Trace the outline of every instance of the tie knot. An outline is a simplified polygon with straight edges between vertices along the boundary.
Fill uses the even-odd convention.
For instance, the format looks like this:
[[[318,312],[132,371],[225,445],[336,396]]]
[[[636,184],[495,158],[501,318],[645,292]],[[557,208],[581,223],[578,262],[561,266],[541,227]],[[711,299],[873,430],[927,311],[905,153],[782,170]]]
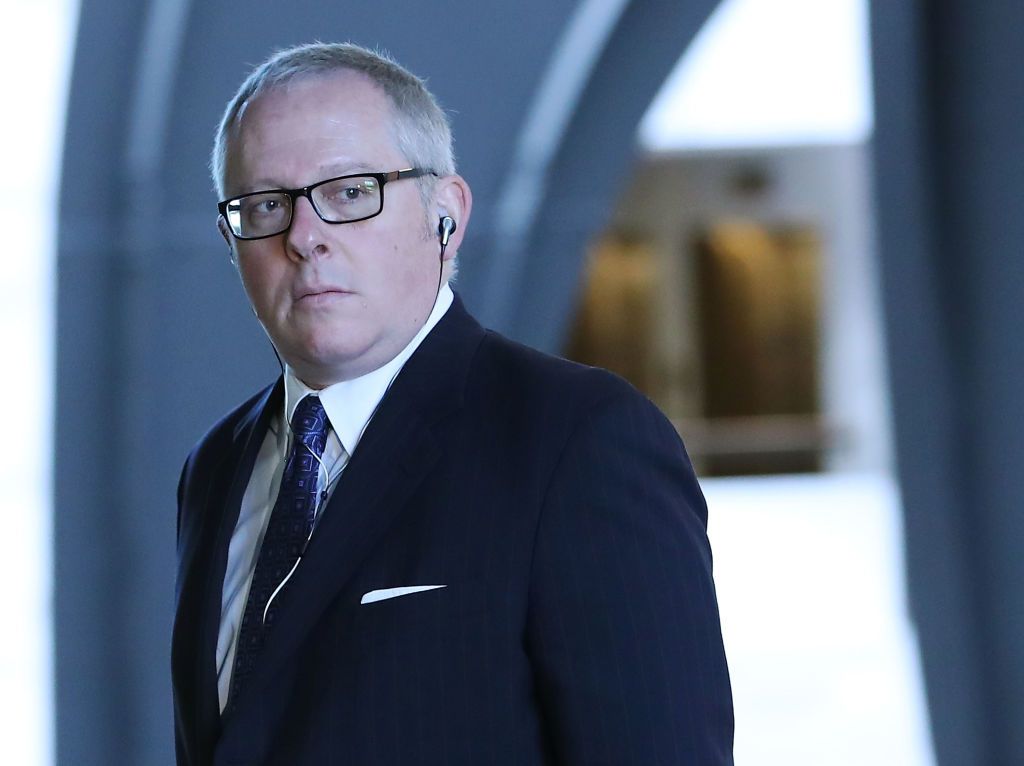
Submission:
[[[308,437],[321,437],[326,435],[329,424],[327,416],[319,397],[307,394],[297,405],[291,420],[291,428],[296,437],[305,442]]]

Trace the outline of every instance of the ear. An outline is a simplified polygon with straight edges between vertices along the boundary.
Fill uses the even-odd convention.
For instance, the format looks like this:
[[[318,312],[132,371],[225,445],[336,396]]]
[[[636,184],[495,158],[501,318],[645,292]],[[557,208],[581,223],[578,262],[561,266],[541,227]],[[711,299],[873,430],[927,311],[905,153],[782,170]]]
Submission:
[[[222,216],[218,214],[217,219],[217,226],[218,230],[228,246],[229,252],[229,257],[232,263],[237,266],[237,254],[235,248],[235,239],[227,223]]]
[[[467,231],[472,207],[472,192],[467,182],[460,175],[452,175],[441,178],[436,182],[434,199],[435,205],[434,215],[431,220],[435,221],[446,215],[451,216],[456,221],[456,229],[450,238],[443,258],[447,261],[455,257]]]

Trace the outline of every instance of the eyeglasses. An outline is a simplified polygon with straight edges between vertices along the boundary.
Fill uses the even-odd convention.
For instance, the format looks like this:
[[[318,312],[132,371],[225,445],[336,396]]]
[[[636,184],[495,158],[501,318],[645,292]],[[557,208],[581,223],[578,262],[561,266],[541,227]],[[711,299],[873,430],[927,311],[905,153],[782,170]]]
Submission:
[[[383,173],[366,173],[341,176],[324,180],[306,187],[295,189],[277,189],[254,192],[218,202],[218,208],[236,238],[242,240],[255,240],[274,236],[287,230],[291,225],[295,206],[299,197],[307,197],[313,209],[324,222],[334,224],[352,223],[375,217],[382,212],[384,204],[384,187],[388,182],[437,174],[432,171],[415,167]]]

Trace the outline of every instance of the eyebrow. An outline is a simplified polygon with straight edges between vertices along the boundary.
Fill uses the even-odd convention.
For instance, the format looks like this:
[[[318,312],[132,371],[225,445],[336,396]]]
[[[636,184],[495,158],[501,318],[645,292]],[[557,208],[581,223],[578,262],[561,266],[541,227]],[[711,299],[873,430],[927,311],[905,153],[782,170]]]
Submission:
[[[358,162],[338,162],[321,164],[317,169],[317,179],[302,186],[318,183],[323,180],[346,175],[370,172],[385,172],[376,170],[372,164],[360,161]],[[241,193],[246,194],[263,191],[287,188],[302,188],[287,186],[273,180],[261,178],[248,185],[252,188]]]
[[[345,175],[354,173],[369,172],[383,172],[374,169],[373,164],[359,161],[359,162],[330,163],[319,166],[318,171],[325,177],[331,177],[335,175]]]

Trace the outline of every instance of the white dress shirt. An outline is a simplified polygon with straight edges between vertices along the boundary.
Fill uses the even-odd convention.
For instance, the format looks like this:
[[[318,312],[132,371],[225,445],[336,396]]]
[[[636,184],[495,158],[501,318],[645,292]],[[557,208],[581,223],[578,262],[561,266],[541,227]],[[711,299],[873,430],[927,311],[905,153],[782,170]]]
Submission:
[[[318,481],[329,497],[384,395],[404,364],[453,303],[453,294],[447,282],[439,292],[432,311],[424,325],[406,347],[387,364],[358,378],[337,383],[319,391],[309,388],[287,367],[285,373],[285,397],[283,410],[273,418],[257,457],[242,502],[238,520],[230,541],[222,597],[222,608],[216,655],[220,709],[224,710],[227,700],[241,620],[258,558],[258,552],[274,506],[291,444],[289,423],[297,405],[308,394],[318,395],[332,427],[327,439]]]

